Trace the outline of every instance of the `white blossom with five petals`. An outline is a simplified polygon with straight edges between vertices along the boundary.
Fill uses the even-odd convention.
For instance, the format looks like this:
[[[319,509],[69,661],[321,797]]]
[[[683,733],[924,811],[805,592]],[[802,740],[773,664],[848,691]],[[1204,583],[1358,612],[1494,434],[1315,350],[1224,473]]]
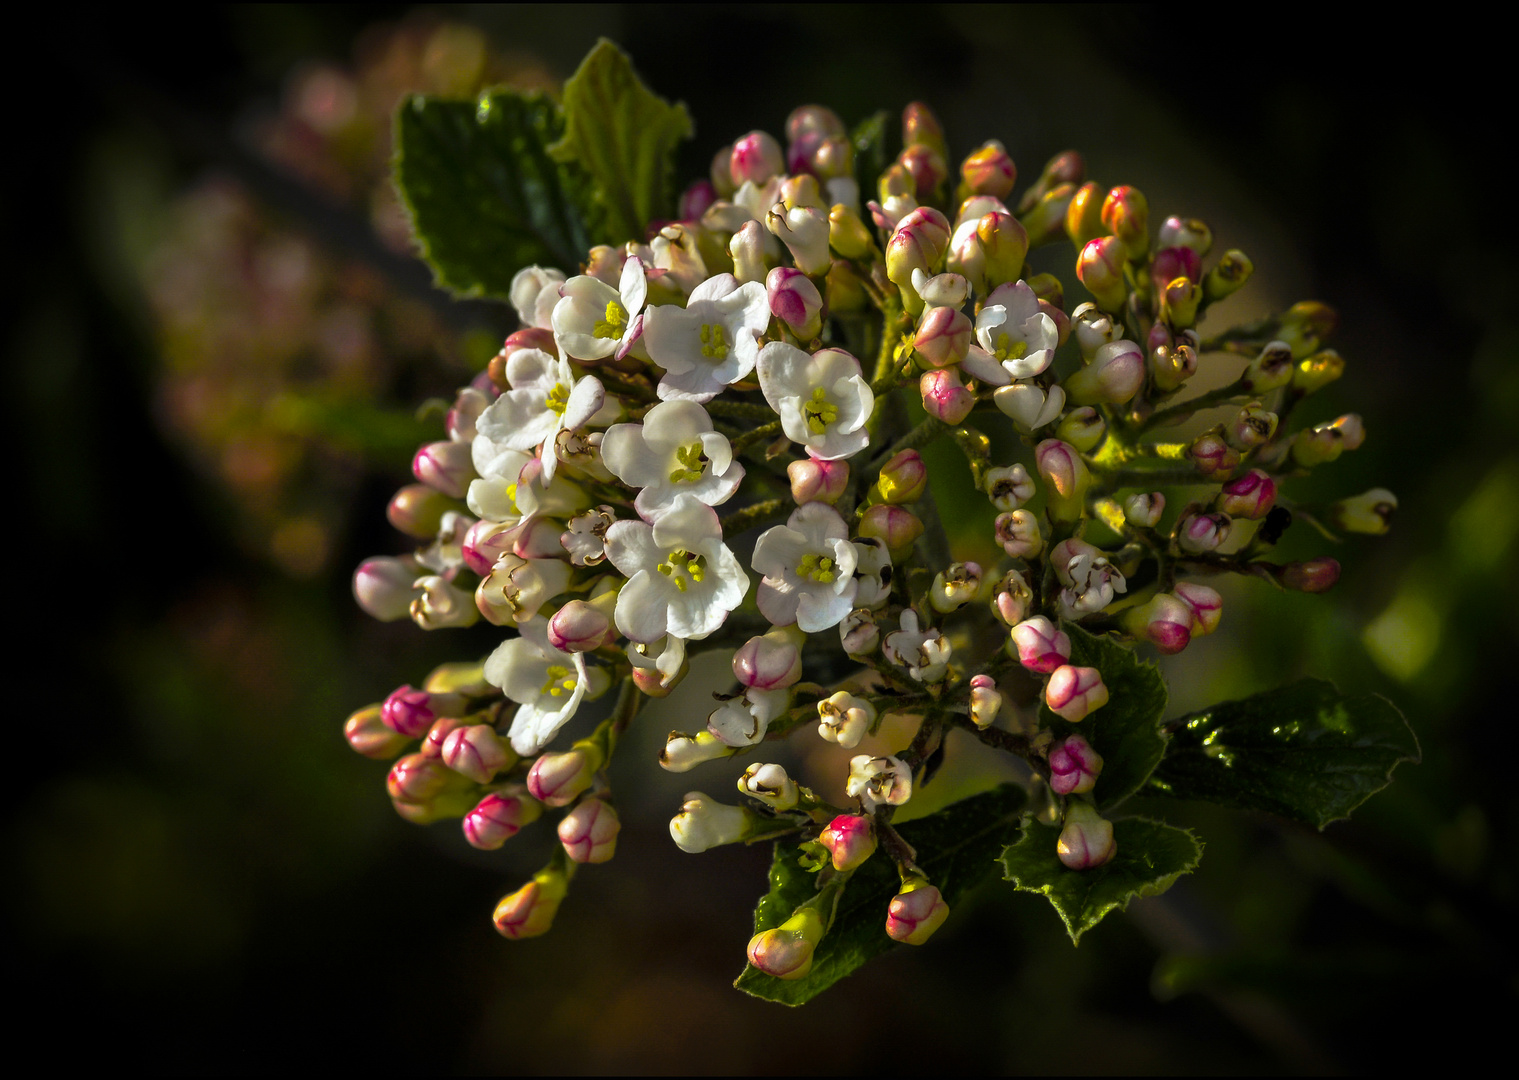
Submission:
[[[770,342],[760,351],[757,368],[761,390],[770,406],[779,414],[785,436],[805,446],[811,456],[825,461],[851,457],[870,443],[865,425],[874,406],[874,395],[862,376],[858,360],[841,349],[824,349],[811,356],[786,342]]]
[[[553,647],[547,640],[547,620],[538,616],[520,627],[521,636],[505,640],[485,661],[484,677],[519,705],[508,735],[514,750],[522,756],[537,754],[570,719],[588,693],[593,695],[605,689],[609,681],[604,669],[587,667],[584,655],[566,653]]]
[[[766,331],[770,320],[769,300],[764,286],[756,281],[740,284],[732,274],[721,273],[706,280],[693,290],[686,306],[656,305],[646,313],[642,342],[652,360],[666,371],[656,390],[662,400],[681,399],[705,403],[754,371],[759,352],[757,337]]]
[[[715,431],[707,411],[697,402],[671,399],[651,408],[640,423],[616,424],[607,431],[601,443],[601,458],[606,467],[623,482],[639,489],[634,506],[645,520],[652,521],[669,508],[679,494],[689,494],[708,506],[720,505],[734,494],[746,473],[743,466],[734,460],[731,445],[725,436]]]
[[[837,626],[855,605],[857,549],[849,539],[848,525],[834,508],[822,502],[809,502],[797,508],[785,524],[769,529],[758,538],[752,561],[753,568],[763,575],[756,598],[761,613],[776,626],[796,625],[807,634]]]
[[[1038,375],[1048,368],[1058,341],[1058,330],[1052,318],[1040,309],[1038,298],[1024,281],[1001,285],[988,296],[976,320],[975,341],[961,366],[965,372],[983,382],[999,386]]]
[[[641,325],[640,317],[647,295],[644,261],[634,255],[623,264],[617,290],[597,278],[583,275],[569,279],[559,289],[561,298],[553,309],[552,326],[559,347],[573,357],[586,361],[624,355],[638,337]]]

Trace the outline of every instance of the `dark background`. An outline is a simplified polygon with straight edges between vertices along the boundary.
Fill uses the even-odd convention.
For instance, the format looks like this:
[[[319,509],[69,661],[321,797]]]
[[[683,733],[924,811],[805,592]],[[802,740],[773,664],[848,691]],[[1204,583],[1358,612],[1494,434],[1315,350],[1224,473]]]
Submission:
[[[235,8],[157,18],[126,10],[55,20],[14,80],[4,236],[11,257],[3,419],[13,444],[12,617],[19,639],[5,901],[17,1031],[165,1071],[317,1067],[467,1071],[870,1071],[927,1065],[995,1071],[1361,1071],[1478,1049],[1481,1004],[1513,1003],[1512,625],[1519,504],[1519,355],[1500,118],[1489,80],[1502,61],[1484,42],[1428,29],[1390,46],[1304,10],[1229,25],[1196,8],[591,7],[561,8]],[[664,829],[685,787],[730,781],[652,776],[651,754],[618,762],[625,829],[617,860],[580,876],[551,936],[508,944],[488,924],[491,904],[543,862],[551,835],[525,835],[492,856],[469,852],[450,826],[409,827],[385,803],[382,767],[349,753],[338,730],[346,713],[459,651],[458,642],[364,619],[348,596],[348,574],[362,556],[399,550],[382,507],[405,473],[408,409],[462,381],[511,316],[426,295],[426,272],[374,239],[352,208],[249,146],[304,64],[353,65],[356,40],[375,24],[476,25],[516,64],[562,80],[601,34],[619,41],[656,91],[688,103],[697,126],[682,172],[702,176],[715,145],[757,126],[778,133],[794,104],[822,100],[850,121],[921,98],[938,110],[955,154],[998,136],[1030,180],[1051,153],[1079,147],[1096,179],[1139,185],[1155,214],[1196,213],[1255,260],[1262,309],[1312,296],[1339,309],[1347,377],[1312,402],[1314,421],[1354,408],[1367,418],[1367,445],[1329,471],[1337,493],[1388,485],[1402,500],[1393,535],[1334,548],[1346,574],[1329,598],[1231,591],[1223,630],[1166,667],[1178,709],[1315,673],[1398,702],[1426,754],[1356,816],[1321,835],[1265,819],[1182,805],[1151,808],[1198,830],[1209,847],[1200,870],[1159,903],[1139,902],[1071,948],[1047,904],[995,884],[964,905],[931,945],[880,960],[798,1012],[732,991],[766,857],[758,849],[682,856]],[[306,236],[334,267],[366,265],[383,297],[405,297],[430,329],[365,385],[384,424],[288,479],[307,516],[269,517],[175,431],[164,388],[205,359],[177,354],[132,255],[166,236],[176,198],[211,179],[235,185],[270,226]],[[280,557],[279,523],[319,521],[327,556],[312,565]]]

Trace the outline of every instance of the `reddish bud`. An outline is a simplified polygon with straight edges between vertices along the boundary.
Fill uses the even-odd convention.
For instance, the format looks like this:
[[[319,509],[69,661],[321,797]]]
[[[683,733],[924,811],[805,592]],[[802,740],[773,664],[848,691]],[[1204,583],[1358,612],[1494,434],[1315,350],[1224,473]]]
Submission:
[[[615,808],[609,803],[597,797],[582,801],[561,820],[556,831],[568,857],[578,863],[604,863],[613,857],[620,828],[620,820]]]
[[[793,498],[799,505],[815,501],[832,504],[842,495],[848,484],[850,472],[847,460],[825,461],[809,457],[791,462],[787,468]]]
[[[527,787],[532,796],[547,805],[556,807],[568,805],[590,786],[596,770],[601,766],[603,755],[592,747],[578,747],[568,752],[541,755],[533,764],[527,778]]]
[[[1106,864],[1116,853],[1112,824],[1098,815],[1095,809],[1085,802],[1074,802],[1066,810],[1064,827],[1057,842],[1057,856],[1066,867],[1073,870],[1085,870]]]
[[[1042,616],[1037,616],[1019,623],[1011,629],[1011,640],[1016,645],[1019,662],[1031,672],[1042,674],[1051,673],[1065,665],[1070,655],[1071,645],[1069,636],[1056,628],[1050,620]]]
[[[1222,599],[1219,593],[1210,587],[1190,582],[1177,582],[1173,589],[1174,595],[1187,606],[1192,616],[1191,632],[1195,636],[1202,636],[1213,632],[1217,627],[1221,618]]]
[[[408,616],[413,595],[413,585],[422,570],[411,556],[393,557],[378,556],[365,560],[355,571],[352,587],[356,601],[367,614],[382,621],[394,621]]]
[[[542,813],[542,805],[528,796],[519,786],[486,795],[463,819],[462,826],[466,841],[479,850],[496,850],[522,828],[536,820]]]
[[[910,449],[901,451],[882,466],[876,487],[882,501],[898,505],[916,502],[926,490],[928,475],[927,468],[917,450]]]
[[[966,157],[961,166],[962,182],[967,193],[989,195],[1005,200],[1014,188],[1017,175],[1016,166],[1002,144],[995,140],[990,140]]]
[[[850,871],[863,864],[875,851],[878,843],[870,818],[861,815],[843,814],[834,818],[818,836],[818,842],[829,851],[833,867],[839,871]]]
[[[914,342],[914,348],[923,362],[934,368],[944,368],[964,360],[970,348],[974,328],[972,322],[964,312],[949,306],[935,306],[927,309],[919,323]]]
[[[957,368],[943,368],[924,373],[920,379],[920,390],[923,407],[927,413],[949,425],[958,425],[968,416],[974,407],[976,399],[974,394],[964,385]]]
[[[1045,701],[1052,711],[1066,720],[1075,723],[1106,704],[1110,696],[1097,668],[1066,665],[1058,668],[1052,673],[1045,689]]]
[[[903,943],[918,945],[925,943],[945,920],[950,912],[938,889],[919,876],[913,875],[904,880],[901,891],[889,902],[886,930],[889,937]]]
[[[1103,310],[1115,313],[1121,311],[1128,292],[1123,272],[1125,250],[1123,244],[1115,237],[1102,237],[1091,240],[1082,247],[1077,262],[1077,276]]]
[[[1071,735],[1050,750],[1048,757],[1050,772],[1049,786],[1058,795],[1083,794],[1092,790],[1103,768],[1103,760],[1080,735]]]
[[[463,716],[467,702],[462,695],[449,693],[440,694],[414,689],[408,684],[393,691],[382,705],[381,717],[385,725],[397,733],[410,738],[418,738],[427,732],[437,718]]]
[[[915,515],[902,507],[886,504],[877,504],[868,508],[861,520],[858,530],[859,537],[866,539],[879,539],[883,541],[894,559],[905,555],[923,532],[923,524]]]
[[[763,131],[754,131],[735,141],[730,152],[729,163],[730,179],[735,188],[747,181],[759,185],[782,173],[785,163],[781,147],[773,137]]]
[[[1223,486],[1216,502],[1218,509],[1231,516],[1255,520],[1263,518],[1273,506],[1276,495],[1276,483],[1269,475],[1259,469],[1252,469],[1246,474]]]
[[[1282,569],[1279,580],[1288,589],[1310,593],[1320,593],[1328,590],[1338,581],[1340,574],[1340,563],[1331,557],[1320,557],[1305,561],[1289,564]]]

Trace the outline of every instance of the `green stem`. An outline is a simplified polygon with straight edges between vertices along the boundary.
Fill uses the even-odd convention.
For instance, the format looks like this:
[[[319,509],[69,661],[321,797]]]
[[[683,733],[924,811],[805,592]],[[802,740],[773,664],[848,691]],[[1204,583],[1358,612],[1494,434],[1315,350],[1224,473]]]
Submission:
[[[705,407],[710,415],[741,419],[754,419],[772,422],[777,414],[768,405],[746,402],[713,400],[705,403]]]
[[[778,519],[788,514],[790,499],[778,497],[750,504],[720,520],[725,537],[730,537],[771,519]]]
[[[1154,412],[1137,430],[1146,431],[1173,421],[1180,422],[1199,410],[1222,403],[1231,398],[1247,396],[1248,392],[1239,379],[1232,383],[1204,393],[1196,397]]]
[[[780,433],[782,429],[781,423],[778,419],[769,423],[761,425],[746,432],[733,441],[732,448],[735,455],[741,453],[753,445]]]

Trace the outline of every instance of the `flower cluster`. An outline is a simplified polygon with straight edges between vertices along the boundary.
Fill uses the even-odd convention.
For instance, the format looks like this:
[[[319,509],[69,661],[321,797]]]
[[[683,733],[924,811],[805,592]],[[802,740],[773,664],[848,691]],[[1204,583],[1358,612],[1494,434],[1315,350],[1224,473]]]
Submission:
[[[448,665],[348,720],[348,739],[361,754],[395,760],[388,785],[399,814],[418,823],[460,817],[469,844],[495,849],[548,808],[565,808],[556,860],[496,908],[497,929],[513,939],[547,930],[577,864],[611,859],[619,825],[605,769],[644,698],[668,695],[696,650],[724,649],[736,680],[697,730],[670,733],[658,764],[680,773],[806,730],[850,753],[892,713],[917,721],[910,744],[888,753],[852,753],[843,791],[815,793],[776,764],[754,760],[737,777],[738,805],[693,790],[669,826],[682,850],[792,834],[812,853],[819,896],[749,943],[753,967],[784,980],[805,977],[830,923],[830,899],[879,848],[902,883],[881,914],[892,939],[921,944],[949,911],[891,818],[926,783],[953,727],[1021,759],[1064,821],[1057,856],[1075,872],[1114,858],[1114,829],[1096,810],[1104,761],[1089,737],[1111,699],[1102,671],[1073,658],[1073,627],[1174,655],[1220,625],[1221,594],[1200,579],[1232,571],[1315,593],[1335,583],[1334,559],[1278,564],[1269,554],[1295,517],[1347,531],[1381,533],[1397,500],[1381,488],[1317,512],[1287,501],[1279,487],[1363,442],[1359,417],[1292,429],[1294,408],[1344,369],[1323,343],[1335,316],[1320,303],[1299,304],[1278,318],[1206,337],[1197,328],[1209,308],[1246,284],[1252,263],[1238,250],[1214,257],[1212,232],[1199,220],[1170,216],[1153,229],[1140,191],[1089,182],[1078,153],[1061,153],[1015,198],[1016,166],[996,141],[972,151],[954,176],[938,121],[917,103],[903,114],[903,148],[862,202],[853,141],[834,112],[810,105],[791,114],[784,142],[755,131],[727,145],[682,197],[677,220],[652,225],[646,241],[591,248],[578,270],[527,266],[510,287],[521,327],[447,413],[446,437],[416,452],[415,480],[391,501],[389,519],[421,547],[359,566],[353,591],[368,613],[436,629],[491,622],[504,638],[483,661]],[[921,450],[939,438],[954,443],[987,501],[998,566],[953,560]],[[1068,239],[1075,245],[1075,280],[1092,299],[1067,308],[1066,283],[1028,267],[1030,249]],[[617,702],[595,732],[564,750],[555,739],[581,708],[616,685]],[[1209,409],[1219,421],[1180,442],[1162,432]],[[1019,452],[994,462],[988,427],[1002,426]],[[1210,389],[1187,398],[1187,382],[1206,370]]]

